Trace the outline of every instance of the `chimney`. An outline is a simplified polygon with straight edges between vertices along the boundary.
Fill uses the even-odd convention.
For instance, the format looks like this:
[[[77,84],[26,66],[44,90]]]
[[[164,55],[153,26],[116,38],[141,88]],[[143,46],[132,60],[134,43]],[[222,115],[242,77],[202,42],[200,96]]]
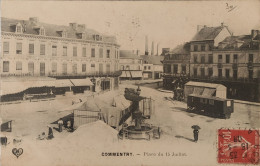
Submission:
[[[83,31],[85,31],[86,26],[84,25],[86,24],[78,24],[78,28]]]
[[[152,41],[151,51],[151,55],[154,55],[154,41]]]
[[[159,44],[157,42],[157,57],[159,55],[158,52]]]
[[[251,30],[251,37],[252,39],[256,37],[258,33],[258,31],[256,30]]]
[[[33,24],[37,25],[38,23],[38,17],[30,17],[29,20],[30,23]]]
[[[146,34],[145,39],[145,55],[149,55],[148,48],[148,36]]]
[[[69,23],[69,25],[72,29],[77,30],[77,23]]]
[[[224,26],[224,22],[222,22],[221,25],[222,29]]]

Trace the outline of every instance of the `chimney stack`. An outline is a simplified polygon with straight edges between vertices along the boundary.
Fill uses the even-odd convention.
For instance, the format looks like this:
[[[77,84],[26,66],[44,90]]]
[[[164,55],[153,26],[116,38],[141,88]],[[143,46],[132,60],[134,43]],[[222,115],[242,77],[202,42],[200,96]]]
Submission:
[[[251,35],[252,39],[256,37],[258,34],[259,33],[258,30],[251,30]]]
[[[69,23],[69,25],[72,29],[77,30],[77,23]]]
[[[146,34],[145,39],[145,55],[149,55],[148,48],[148,36]]]
[[[30,17],[29,20],[30,23],[33,24],[37,25],[38,23],[38,17]]]
[[[158,52],[159,44],[157,42],[157,55],[156,53],[157,57],[159,55]]]
[[[154,55],[154,41],[152,41],[151,51],[151,55]]]

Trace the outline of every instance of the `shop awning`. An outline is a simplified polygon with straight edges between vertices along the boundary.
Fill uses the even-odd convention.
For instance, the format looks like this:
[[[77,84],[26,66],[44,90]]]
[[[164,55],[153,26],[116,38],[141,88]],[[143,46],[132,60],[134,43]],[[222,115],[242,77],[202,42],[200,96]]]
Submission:
[[[61,87],[69,87],[74,86],[71,82],[70,80],[66,79],[58,79],[60,80],[55,80],[54,82],[54,86],[58,88]]]
[[[130,78],[131,76],[130,71],[122,71],[122,74],[119,76],[121,77],[128,78],[126,77]]]
[[[89,78],[85,79],[70,79],[70,80],[74,86],[93,86],[93,84]]]
[[[133,78],[142,77],[143,77],[142,72],[143,71],[131,71],[131,74]]]

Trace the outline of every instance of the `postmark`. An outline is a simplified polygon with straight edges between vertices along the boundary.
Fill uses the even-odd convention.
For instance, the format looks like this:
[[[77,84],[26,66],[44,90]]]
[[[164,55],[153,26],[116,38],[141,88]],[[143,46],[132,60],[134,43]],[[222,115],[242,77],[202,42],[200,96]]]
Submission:
[[[253,129],[246,129],[242,130],[238,129],[219,129],[218,132],[218,158],[217,156],[218,163],[243,164],[258,164],[259,162],[259,153],[260,149],[259,142],[259,130]]]

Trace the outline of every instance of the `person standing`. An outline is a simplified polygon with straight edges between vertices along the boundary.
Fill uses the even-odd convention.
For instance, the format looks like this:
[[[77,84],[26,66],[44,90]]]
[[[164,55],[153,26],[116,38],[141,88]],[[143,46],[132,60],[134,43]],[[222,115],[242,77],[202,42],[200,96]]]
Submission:
[[[50,139],[54,138],[53,131],[51,127],[50,126],[46,126],[49,128],[48,135],[48,139]]]
[[[198,137],[199,131],[198,129],[194,129],[193,131],[194,137],[194,142],[197,142],[198,141]]]
[[[63,121],[61,117],[60,120],[58,122],[59,132],[62,132]]]

